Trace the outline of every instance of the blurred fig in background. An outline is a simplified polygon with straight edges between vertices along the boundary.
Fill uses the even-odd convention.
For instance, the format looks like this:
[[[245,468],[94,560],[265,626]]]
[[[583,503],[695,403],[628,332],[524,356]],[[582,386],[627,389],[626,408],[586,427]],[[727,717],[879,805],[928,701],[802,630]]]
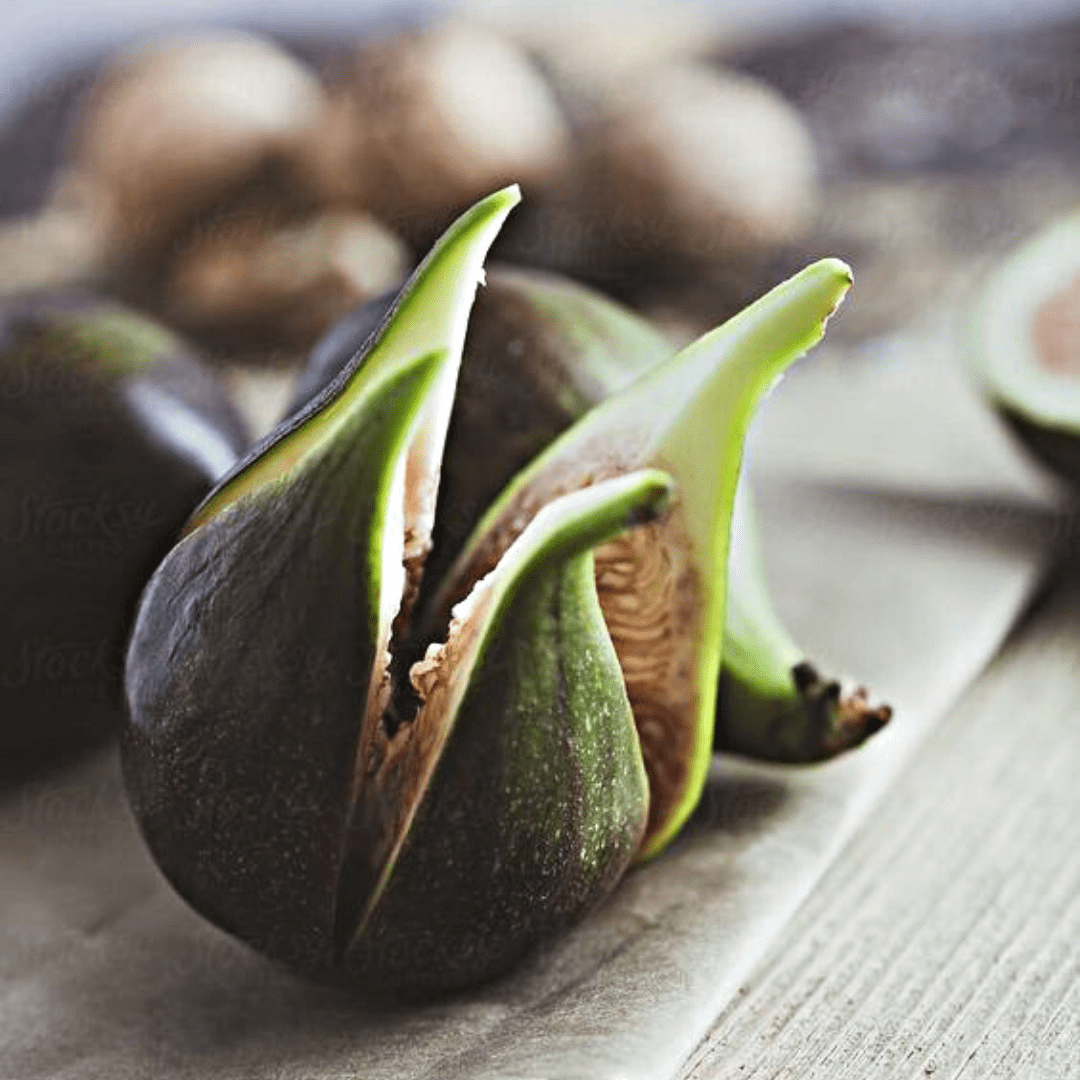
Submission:
[[[67,173],[58,181],[53,204],[98,219],[103,230],[106,260],[125,264],[158,254],[177,232],[218,201],[257,181],[277,180],[284,197],[293,198],[300,187],[296,161],[302,147],[323,120],[327,100],[316,76],[277,46],[255,36],[215,29],[183,37],[165,38],[119,53],[98,78],[81,106]]]
[[[569,144],[567,125],[550,85],[523,49],[493,31],[449,21],[384,40],[372,40],[357,46],[330,77],[330,121],[313,144],[311,162],[320,189],[331,204],[360,207],[378,215],[416,244],[425,246],[457,212],[488,190],[511,180],[519,182],[531,199],[541,198],[566,167]]]
[[[816,205],[816,162],[813,142],[799,115],[765,84],[703,65],[682,64],[656,70],[598,103],[596,121],[583,132],[586,183],[582,214],[606,225],[615,244],[624,248],[634,241],[647,254],[654,253],[701,262],[738,259],[797,240],[810,224]]]
[[[577,128],[578,157],[574,174],[548,213],[536,221],[532,243],[540,260],[598,277],[661,266],[681,266],[683,274],[714,264],[746,266],[800,240],[812,222],[818,203],[817,161],[813,140],[796,110],[762,82],[702,64],[685,62],[649,69],[621,80],[580,104]]]
[[[243,426],[214,379],[172,333],[118,306],[86,295],[52,293],[11,298],[0,311],[0,607],[0,749],[7,759],[66,751],[91,742],[116,728],[120,717],[122,652],[138,594],[194,507],[246,444]]]
[[[359,304],[396,285],[408,271],[411,257],[402,241],[378,220],[360,212],[318,214],[277,228],[255,218],[193,236],[191,243],[178,252],[165,282],[160,310],[163,318],[182,329],[236,348],[258,348],[306,351],[331,324]]]
[[[79,282],[89,283],[100,277],[104,270],[105,250],[104,223],[101,216],[70,207],[54,206],[37,215],[18,218],[0,223],[0,295],[7,296],[28,290],[47,289]]]
[[[969,336],[976,376],[987,396],[1016,435],[1037,458],[1073,485],[1080,485],[1080,212],[1051,222],[999,263],[982,287]]]

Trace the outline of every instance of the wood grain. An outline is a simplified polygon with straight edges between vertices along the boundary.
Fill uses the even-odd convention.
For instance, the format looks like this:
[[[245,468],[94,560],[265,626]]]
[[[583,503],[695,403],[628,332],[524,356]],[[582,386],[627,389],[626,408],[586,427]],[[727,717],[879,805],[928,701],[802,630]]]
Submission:
[[[682,1074],[685,1080],[845,1077],[1023,1078],[1080,1076],[1080,567],[1067,571],[948,720],[915,757],[771,949],[768,958],[718,1020]]]

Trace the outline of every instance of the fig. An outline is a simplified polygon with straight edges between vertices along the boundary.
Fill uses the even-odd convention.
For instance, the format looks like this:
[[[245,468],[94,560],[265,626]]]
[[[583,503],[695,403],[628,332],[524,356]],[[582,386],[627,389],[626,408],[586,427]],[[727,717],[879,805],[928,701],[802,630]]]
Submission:
[[[1048,225],[1001,262],[984,282],[972,319],[971,351],[977,382],[1009,427],[1040,461],[1069,482],[1080,484],[1080,240],[1080,215],[1075,214]]]
[[[374,218],[360,213],[317,215],[276,227],[259,218],[251,218],[198,235],[178,252],[164,282],[161,310],[169,323],[223,345],[306,350],[344,313],[400,281],[411,262],[402,242]]]
[[[593,289],[556,274],[493,263],[470,319],[441,476],[434,548],[424,581],[438,581],[454,560],[480,518],[509,480],[591,407],[618,392],[673,353],[674,349],[645,319]],[[743,477],[735,503],[724,636],[714,738],[716,748],[762,759],[791,762],[819,761],[860,745],[890,719],[890,707],[871,702],[864,687],[823,675],[798,646],[777,615],[769,593],[754,518],[749,482]],[[298,385],[291,412],[305,404],[351,360],[355,341],[368,339],[383,319],[390,302],[389,297],[357,308],[318,344]]]
[[[701,62],[674,61],[569,93],[577,100],[575,131],[577,151],[573,167],[514,239],[514,254],[639,299],[657,295],[685,311],[689,299],[711,313],[740,307],[753,283],[763,279],[770,261],[805,238],[821,204],[815,143],[800,114],[771,87],[755,79]]]
[[[0,587],[5,612],[0,637],[0,747],[10,755],[50,755],[87,744],[120,726],[123,647],[140,591],[197,503],[235,460],[247,441],[243,427],[218,384],[184,343],[163,328],[115,304],[72,292],[27,294],[9,299],[0,311]]]
[[[331,75],[329,116],[309,154],[314,183],[331,205],[355,207],[374,213],[416,243],[428,243],[453,216],[487,190],[514,177],[537,193],[551,186],[566,165],[569,149],[569,130],[550,86],[524,49],[492,30],[451,20],[358,45]]]
[[[485,199],[450,228],[402,290],[383,323],[328,387],[254,449],[198,507],[142,596],[126,660],[129,719],[122,741],[124,773],[136,818],[155,858],[180,894],[214,923],[296,970],[378,995],[429,995],[497,976],[540,941],[579,918],[611,890],[634,860],[656,852],[681,825],[709,742],[719,651],[727,525],[742,436],[759,395],[791,360],[815,341],[851,279],[843,263],[821,262],[579,420],[505,491],[442,587],[423,599],[420,580],[434,529],[439,472],[470,308],[484,255],[518,194],[510,188]]]
[[[254,35],[220,30],[164,38],[122,51],[96,80],[86,98],[75,131],[70,166],[59,178],[50,204],[93,221],[102,245],[101,263],[126,266],[158,257],[174,236],[221,200],[253,184],[271,184],[282,198],[294,198],[303,170],[300,164],[308,140],[325,119],[326,99],[316,75],[271,42]]]
[[[737,259],[799,239],[806,231],[817,205],[817,160],[813,140],[799,114],[772,88],[750,77],[702,64],[683,63],[661,67],[598,105],[598,118],[589,128],[585,211],[608,221],[616,234],[641,232],[640,246],[695,260]]]

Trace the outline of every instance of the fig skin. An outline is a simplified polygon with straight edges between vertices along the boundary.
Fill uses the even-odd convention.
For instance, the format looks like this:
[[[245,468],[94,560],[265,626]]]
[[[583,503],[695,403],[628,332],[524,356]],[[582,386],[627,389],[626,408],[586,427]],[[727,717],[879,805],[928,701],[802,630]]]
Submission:
[[[0,311],[0,587],[5,614],[0,633],[0,749],[15,758],[47,757],[84,747],[117,729],[122,715],[121,654],[139,593],[197,502],[246,444],[244,427],[216,381],[178,339],[147,320],[85,293],[31,293],[11,299]]]
[[[58,178],[52,202],[102,222],[103,261],[110,265],[140,263],[159,254],[175,235],[220,201],[254,183],[275,177],[282,192],[299,186],[301,149],[324,119],[325,97],[316,75],[271,42],[253,34],[220,30],[168,37],[119,52],[101,72],[81,104],[68,170]]]

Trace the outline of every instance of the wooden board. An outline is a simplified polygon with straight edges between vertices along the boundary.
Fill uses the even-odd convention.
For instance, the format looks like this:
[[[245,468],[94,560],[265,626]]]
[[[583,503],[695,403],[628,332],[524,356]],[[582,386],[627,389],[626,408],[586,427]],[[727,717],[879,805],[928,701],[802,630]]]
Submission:
[[[905,770],[723,1013],[683,1074],[683,1080],[798,1078],[1062,1078],[1080,1075],[1080,566],[1075,561],[986,673]]]

